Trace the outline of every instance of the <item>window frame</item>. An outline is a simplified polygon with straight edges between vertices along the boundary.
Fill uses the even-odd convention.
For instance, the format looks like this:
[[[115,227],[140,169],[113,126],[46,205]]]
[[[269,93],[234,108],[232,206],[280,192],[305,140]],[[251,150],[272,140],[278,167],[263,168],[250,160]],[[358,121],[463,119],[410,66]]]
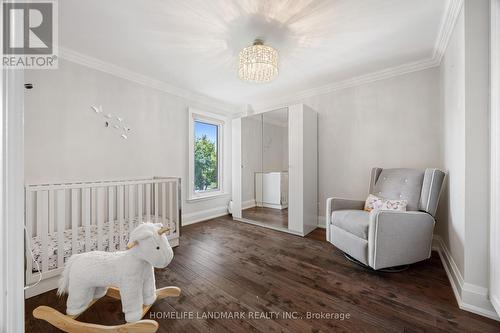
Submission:
[[[193,201],[207,199],[225,195],[224,178],[224,141],[226,122],[226,117],[216,114],[192,108],[189,108],[189,170],[188,193],[188,201]],[[195,170],[194,156],[195,132],[195,121],[217,126],[217,162],[218,188],[201,192],[196,192],[194,184]]]

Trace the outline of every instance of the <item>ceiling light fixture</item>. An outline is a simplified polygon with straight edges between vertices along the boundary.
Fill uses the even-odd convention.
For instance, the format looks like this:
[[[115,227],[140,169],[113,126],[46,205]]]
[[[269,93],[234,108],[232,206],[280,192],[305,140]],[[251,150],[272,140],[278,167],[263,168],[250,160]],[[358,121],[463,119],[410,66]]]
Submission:
[[[268,82],[273,80],[278,73],[278,54],[277,50],[269,46],[263,44],[263,40],[256,39],[252,45],[245,48],[239,53],[239,66],[238,75],[243,80],[253,82]]]

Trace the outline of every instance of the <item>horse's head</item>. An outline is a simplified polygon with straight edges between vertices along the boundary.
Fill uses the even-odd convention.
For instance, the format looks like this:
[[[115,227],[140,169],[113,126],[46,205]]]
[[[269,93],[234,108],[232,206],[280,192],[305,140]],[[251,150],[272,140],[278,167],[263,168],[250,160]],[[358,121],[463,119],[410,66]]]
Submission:
[[[164,268],[170,263],[173,258],[173,251],[169,243],[165,233],[170,229],[164,228],[162,224],[158,223],[142,223],[133,230],[130,235],[130,239],[127,248],[133,251],[134,255],[148,262],[153,266],[159,268]]]

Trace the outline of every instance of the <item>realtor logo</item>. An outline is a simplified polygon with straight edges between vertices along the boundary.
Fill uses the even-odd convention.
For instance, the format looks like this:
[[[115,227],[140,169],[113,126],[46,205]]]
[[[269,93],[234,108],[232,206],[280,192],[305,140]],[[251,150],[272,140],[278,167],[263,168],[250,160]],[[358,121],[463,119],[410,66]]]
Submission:
[[[57,30],[56,24],[57,18],[56,3],[52,1],[46,1],[30,2],[6,1],[2,3],[3,33],[3,56],[2,63],[4,68],[39,68],[46,69],[57,68]]]

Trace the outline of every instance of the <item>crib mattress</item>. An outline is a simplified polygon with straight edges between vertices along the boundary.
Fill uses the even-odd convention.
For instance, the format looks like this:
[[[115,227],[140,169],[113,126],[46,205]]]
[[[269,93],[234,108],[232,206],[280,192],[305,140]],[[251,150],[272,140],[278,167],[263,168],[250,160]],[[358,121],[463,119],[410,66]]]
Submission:
[[[110,232],[109,223],[104,223],[102,227],[102,240],[103,246],[102,250],[110,252],[119,250],[121,236],[124,245],[128,243],[129,233],[129,221],[123,222],[123,229],[121,233],[119,222],[115,221],[112,235],[114,246],[111,250],[109,244]],[[90,249],[85,251],[85,227],[78,227],[76,246],[77,246],[77,253],[80,253],[98,250],[97,229],[97,225],[90,225],[89,239]],[[48,266],[49,270],[57,268],[58,254],[59,248],[57,238],[57,232],[48,234]],[[41,237],[37,236],[32,238],[32,248],[34,260],[32,266],[32,272],[38,272],[36,262],[42,270],[42,242]],[[63,259],[65,263],[73,253],[72,249],[73,239],[72,229],[64,230],[63,237]],[[133,221],[133,225],[137,225],[137,221]]]

